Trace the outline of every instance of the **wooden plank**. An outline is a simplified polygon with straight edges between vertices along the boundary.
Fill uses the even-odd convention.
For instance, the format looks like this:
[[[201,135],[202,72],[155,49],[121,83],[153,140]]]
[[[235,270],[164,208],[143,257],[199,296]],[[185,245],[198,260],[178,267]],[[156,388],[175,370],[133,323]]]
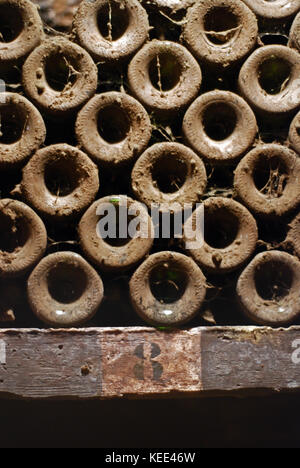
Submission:
[[[218,394],[236,395],[248,393],[300,391],[300,326],[287,329],[273,329],[262,327],[204,327],[168,332],[145,327],[125,328],[96,328],[59,330],[15,329],[1,329],[0,334],[0,396],[18,398],[77,398],[81,399],[135,397],[208,396]]]
[[[300,327],[292,327],[288,329],[273,329],[262,327],[250,327],[222,328],[216,327],[206,331],[202,335],[202,376],[203,386],[206,392],[228,393],[241,392],[258,392],[263,390],[276,391],[300,390]]]
[[[0,365],[0,394],[29,398],[40,398],[71,397],[90,398],[101,394],[101,357],[100,352],[101,348],[98,334],[87,330],[83,332],[73,330],[69,332],[64,331],[22,330],[15,330],[0,331],[0,342],[5,350],[5,358]],[[94,369],[87,375],[87,368]]]

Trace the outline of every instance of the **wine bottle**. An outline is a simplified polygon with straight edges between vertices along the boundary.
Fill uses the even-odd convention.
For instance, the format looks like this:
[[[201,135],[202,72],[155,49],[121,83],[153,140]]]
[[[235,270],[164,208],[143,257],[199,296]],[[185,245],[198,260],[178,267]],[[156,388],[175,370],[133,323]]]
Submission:
[[[183,133],[187,144],[208,163],[212,165],[227,164],[235,164],[252,145],[254,142],[258,129],[255,115],[249,105],[238,95],[229,91],[224,91],[216,90],[203,94],[194,101],[185,114],[183,122]]]
[[[244,265],[249,259],[253,253],[256,247],[258,239],[258,231],[256,221],[250,212],[242,205],[234,200],[223,197],[211,197],[203,202],[204,208],[204,228],[203,243],[198,238],[199,246],[196,241],[196,219],[198,212],[202,207],[197,208],[186,222],[184,235],[187,247],[191,242],[192,248],[188,251],[195,261],[206,271],[216,274],[225,274],[236,270]]]
[[[40,43],[44,37],[43,27],[41,19],[38,12],[37,6],[29,0],[0,0],[0,73],[8,74],[12,72],[13,68],[21,66],[26,58]]]
[[[182,111],[194,100],[198,93],[201,85],[202,75],[200,67],[195,59],[185,47],[175,42],[153,40],[145,45],[134,57],[130,63],[128,69],[128,80],[130,88],[133,94],[149,111],[154,113],[158,118],[165,119],[174,117],[178,117],[178,113]]]
[[[18,169],[25,164],[31,155],[44,143],[46,135],[46,129],[43,118],[40,113],[32,103],[23,96],[16,93],[3,93],[0,97],[0,170],[14,170]]]
[[[83,216],[79,224],[78,232],[81,247],[86,257],[95,265],[102,270],[111,272],[127,270],[137,265],[149,252],[153,244],[154,232],[152,221],[145,206],[129,197],[122,195],[110,195],[102,198],[93,203]]]
[[[181,325],[188,322],[197,315],[203,303],[206,293],[206,280],[202,272],[195,262],[189,257],[177,252],[165,251],[150,255],[139,267],[133,275],[130,281],[130,296],[133,307],[139,316],[146,322],[155,326],[172,327]]]
[[[286,240],[288,245],[291,245],[295,254],[300,258],[300,214],[298,214],[289,225],[289,229]]]
[[[42,257],[46,249],[47,243],[47,233],[44,224],[37,214],[28,206],[22,202],[11,199],[0,199],[0,223],[1,227],[0,236],[0,278],[9,278],[22,276],[29,272]]]
[[[78,45],[60,36],[46,40],[29,55],[23,67],[22,78],[25,93],[42,112],[49,117],[55,120],[69,118],[75,114],[96,92],[98,76],[97,67],[88,53]]]
[[[137,0],[96,0],[91,2],[86,0],[81,3],[74,17],[73,26],[73,32],[79,44],[89,52],[94,59],[102,65],[126,61],[144,44],[148,37],[148,33],[150,28],[146,11]]]
[[[245,58],[255,47],[258,35],[258,26],[256,18],[253,12],[241,0],[227,0],[225,3],[218,0],[198,0],[193,7],[188,10],[182,36],[184,43],[197,59],[206,64],[214,67],[223,69],[233,65]]]
[[[28,281],[28,297],[30,306],[35,315],[43,322],[54,327],[65,327],[80,326],[92,318],[98,310],[101,304],[103,297],[103,283],[97,272],[79,255],[73,252],[58,252],[44,257],[31,274]]]
[[[261,0],[243,0],[253,11],[260,19],[267,21],[272,21],[276,20],[281,21],[285,21],[287,20],[298,12],[300,7],[298,0],[275,0],[271,1]]]
[[[235,171],[234,186],[237,197],[250,211],[259,216],[273,218],[285,216],[296,210],[300,203],[300,187],[298,176],[300,169],[300,160],[296,153],[287,147],[276,144],[268,144],[258,146],[249,152],[240,162]]]
[[[275,250],[258,254],[246,268],[239,278],[236,289],[238,302],[245,315],[255,324],[271,326],[285,326],[295,321],[300,313],[299,301],[300,275],[300,263],[298,259],[288,253]]]
[[[88,156],[79,149],[66,144],[56,144],[41,149],[35,153],[23,170],[23,176],[20,187],[22,195],[35,210],[48,220],[56,222],[69,220],[78,216],[95,200],[99,187],[99,179],[97,166],[91,160]]]
[[[207,181],[206,170],[202,161],[190,148],[178,143],[165,142],[155,144],[147,149],[136,162],[132,172],[132,189],[137,199],[144,203],[150,208],[154,205],[158,206],[162,209],[172,210],[173,212],[184,208],[185,204],[189,204],[194,205],[200,201],[206,187]]]
[[[294,118],[290,126],[289,133],[289,142],[292,148],[300,155],[300,112],[298,112]]]
[[[298,13],[293,22],[292,26],[290,30],[289,39],[289,46],[294,48],[300,51],[300,13]]]
[[[93,97],[83,108],[78,115],[75,128],[77,139],[79,144],[89,155],[96,163],[112,167],[130,163],[136,159],[146,148],[149,142],[151,136],[152,130],[150,119],[144,107],[134,98],[124,93],[116,92],[107,92]]]
[[[299,84],[300,68],[299,52],[283,45],[267,45],[254,51],[241,68],[239,75],[238,83],[241,94],[255,111],[265,118],[277,120],[281,123],[284,117],[294,113],[299,109],[300,103],[300,88]]]

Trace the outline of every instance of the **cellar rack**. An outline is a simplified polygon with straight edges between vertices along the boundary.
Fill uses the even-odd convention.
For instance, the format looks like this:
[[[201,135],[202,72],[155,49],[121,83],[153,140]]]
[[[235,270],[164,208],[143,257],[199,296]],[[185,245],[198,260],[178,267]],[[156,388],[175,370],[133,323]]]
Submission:
[[[159,398],[208,396],[239,396],[258,395],[275,392],[298,392],[300,388],[300,327],[281,328],[228,326],[224,327],[202,327],[173,331],[162,331],[147,327],[59,329],[0,329],[0,398],[41,399],[81,399],[142,398]]]
[[[0,398],[39,399],[81,399],[139,398],[206,397],[222,395],[231,396],[242,396],[268,394],[276,392],[300,392],[300,326],[273,329],[264,327],[236,326],[216,327],[202,327],[173,331],[160,331],[154,328],[144,327],[60,329],[0,329]],[[74,9],[80,0],[75,0],[71,5],[65,0],[54,2],[50,0],[33,0],[40,5],[40,11],[45,20],[50,20],[52,26],[62,29],[69,27]]]

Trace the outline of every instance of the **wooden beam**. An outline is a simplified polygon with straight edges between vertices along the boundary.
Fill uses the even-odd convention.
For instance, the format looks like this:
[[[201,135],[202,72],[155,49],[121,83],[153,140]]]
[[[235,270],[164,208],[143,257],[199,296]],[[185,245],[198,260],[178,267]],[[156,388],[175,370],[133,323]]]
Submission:
[[[300,391],[300,326],[287,329],[274,329],[262,327],[204,327],[168,332],[159,331],[153,328],[133,327],[128,328],[95,328],[59,330],[17,329],[1,329],[0,334],[0,396],[31,399],[42,398],[75,398],[79,399],[98,398],[102,399],[128,397],[135,398],[185,396],[209,396],[218,394],[236,395],[254,393]]]

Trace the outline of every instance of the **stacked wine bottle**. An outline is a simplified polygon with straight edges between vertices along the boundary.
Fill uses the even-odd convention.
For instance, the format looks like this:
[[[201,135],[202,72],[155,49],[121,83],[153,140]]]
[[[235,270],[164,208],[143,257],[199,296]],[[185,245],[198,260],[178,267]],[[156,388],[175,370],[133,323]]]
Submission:
[[[74,14],[70,27],[54,29],[45,23],[42,10],[29,0],[0,0],[0,320],[3,327],[49,327],[151,325],[163,330],[204,325],[252,325],[286,326],[300,323],[300,0],[82,0]]]

